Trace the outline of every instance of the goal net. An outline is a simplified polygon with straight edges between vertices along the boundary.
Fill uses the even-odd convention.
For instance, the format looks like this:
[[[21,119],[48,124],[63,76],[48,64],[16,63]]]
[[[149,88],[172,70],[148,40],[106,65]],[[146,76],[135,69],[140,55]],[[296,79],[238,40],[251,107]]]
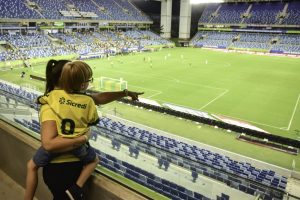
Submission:
[[[122,90],[127,89],[127,81],[124,81],[122,78],[118,79],[111,78],[107,77],[100,77],[100,90],[103,91],[118,91]]]

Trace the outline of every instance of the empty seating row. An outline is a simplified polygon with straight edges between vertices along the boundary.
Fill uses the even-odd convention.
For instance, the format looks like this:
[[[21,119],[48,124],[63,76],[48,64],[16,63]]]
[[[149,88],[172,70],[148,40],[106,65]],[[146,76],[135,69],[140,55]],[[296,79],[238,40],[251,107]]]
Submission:
[[[96,150],[100,160],[100,165],[109,169],[124,176],[129,179],[133,180],[144,186],[149,188],[155,191],[172,199],[176,199],[194,200],[199,199],[208,200],[208,198],[196,192],[191,191],[187,189],[182,186],[164,179],[160,178],[155,175],[140,168],[123,161],[118,160],[114,157],[108,154],[103,153],[98,150]]]
[[[108,118],[100,118],[99,126],[107,129],[113,132],[130,137],[134,138],[145,143],[174,153],[177,155],[186,157],[201,163],[205,163],[216,168],[224,170],[230,173],[256,181],[264,184],[268,186],[273,186],[283,190],[285,189],[287,181],[286,177],[278,175],[272,170],[265,170],[258,169],[250,164],[249,163],[239,162],[222,155],[194,146],[188,144],[174,139],[152,133],[148,131],[140,129],[136,127],[128,127],[121,123],[113,121]]]

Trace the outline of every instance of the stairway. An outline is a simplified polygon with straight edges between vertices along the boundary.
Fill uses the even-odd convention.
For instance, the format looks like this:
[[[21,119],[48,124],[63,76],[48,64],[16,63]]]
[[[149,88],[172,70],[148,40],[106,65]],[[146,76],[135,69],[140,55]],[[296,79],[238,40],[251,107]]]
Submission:
[[[106,11],[108,10],[104,7],[99,6],[101,5],[99,5],[93,0],[90,1],[97,7],[97,8],[101,13],[106,15],[110,17],[109,18],[113,19],[112,18],[112,17],[110,13]],[[102,11],[102,8],[106,9],[105,10],[105,11],[106,12]]]
[[[250,3],[249,7],[248,7],[246,12],[244,13],[242,14],[246,16],[247,16],[248,19],[253,5],[251,4]],[[241,24],[243,24],[246,18],[242,18]]]
[[[25,1],[27,2],[23,2],[25,6],[29,9],[33,10],[38,13],[41,17],[41,18],[45,19],[45,17],[41,14],[40,10],[41,12],[42,10],[36,2],[35,4],[37,7],[37,9],[35,9],[29,6],[29,1]]]
[[[215,12],[212,13],[212,16],[214,17],[211,17],[208,23],[212,23],[211,22],[214,18],[218,16],[218,12],[220,9],[222,5],[220,4]]]
[[[282,24],[283,21],[288,15],[287,11],[289,3],[286,3],[281,13],[279,13],[278,17],[279,19],[278,24]],[[280,17],[280,16],[284,16],[285,17]]]

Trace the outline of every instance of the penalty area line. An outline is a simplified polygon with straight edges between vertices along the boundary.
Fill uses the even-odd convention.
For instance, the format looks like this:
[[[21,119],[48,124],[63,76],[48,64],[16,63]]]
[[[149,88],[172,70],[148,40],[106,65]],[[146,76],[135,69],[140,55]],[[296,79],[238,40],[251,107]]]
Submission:
[[[150,99],[155,96],[162,94],[162,92],[158,92],[154,94],[146,97],[146,98]]]
[[[286,130],[289,131],[293,120],[295,114],[297,109],[300,97],[300,93],[298,96],[298,98],[294,107],[294,108],[291,118],[289,122],[289,124]]]
[[[209,105],[220,98],[228,92],[230,91],[228,90],[227,88],[224,92],[219,95],[209,102],[200,108],[198,109],[201,110]]]
[[[219,114],[215,114],[215,115],[219,115],[230,118],[236,120],[238,120],[251,123],[255,124],[269,127],[281,130],[286,130],[286,127],[279,127],[271,125],[258,122],[249,120],[236,117],[232,116],[230,116],[218,113]]]
[[[146,89],[145,90],[155,91],[155,93],[149,96],[148,96],[144,98],[150,99],[155,96],[162,94],[163,92],[159,90],[155,90],[143,87],[133,85],[129,85],[136,88]]]

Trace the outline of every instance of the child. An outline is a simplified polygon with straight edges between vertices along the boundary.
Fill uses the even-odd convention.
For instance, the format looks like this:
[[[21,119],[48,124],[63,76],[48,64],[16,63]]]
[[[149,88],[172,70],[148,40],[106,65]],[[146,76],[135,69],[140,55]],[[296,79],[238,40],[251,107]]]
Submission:
[[[95,104],[92,98],[84,93],[88,86],[89,82],[93,81],[91,68],[85,63],[81,61],[66,62],[62,68],[61,75],[58,82],[59,88],[51,88],[49,85],[50,79],[56,79],[50,76],[58,61],[49,62],[46,69],[46,78],[47,82],[46,87],[46,94],[38,98],[38,103],[43,104],[48,104],[51,109],[56,116],[56,123],[58,134],[59,136],[72,139],[76,137],[85,136],[87,142],[89,138],[85,135],[89,134],[90,130],[89,126],[97,124],[99,120]],[[84,184],[96,167],[99,161],[93,148],[87,143],[70,151],[83,162],[85,166],[82,171],[76,182],[76,184],[69,188],[66,192],[70,199],[82,199],[83,195],[82,188]],[[27,173],[25,197],[26,200],[33,199],[35,191],[37,186],[38,168],[46,165],[56,156],[63,152],[48,152],[42,147],[40,147],[32,159],[27,163]]]

